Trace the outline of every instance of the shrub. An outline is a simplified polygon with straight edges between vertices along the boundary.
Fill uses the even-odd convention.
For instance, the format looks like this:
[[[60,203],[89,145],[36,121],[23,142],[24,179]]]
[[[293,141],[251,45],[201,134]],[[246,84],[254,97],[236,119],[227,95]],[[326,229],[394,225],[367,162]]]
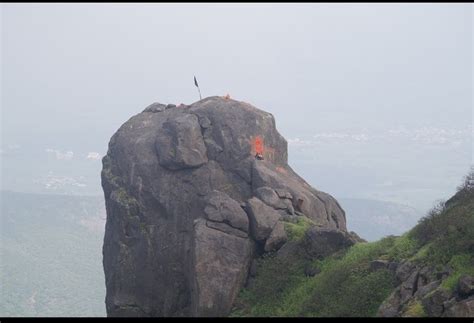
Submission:
[[[417,226],[412,230],[412,234],[423,244],[428,242],[438,235],[440,230],[445,230],[440,223],[442,219],[441,216],[445,210],[446,206],[445,201],[439,199],[432,208],[428,212],[426,216],[420,219]]]
[[[284,224],[285,229],[289,241],[299,241],[304,237],[305,233],[310,227],[314,225],[314,222],[310,219],[304,216],[299,216],[297,217],[297,221],[296,223],[286,222]]]
[[[407,317],[423,317],[427,316],[427,315],[422,304],[419,300],[414,300],[408,304],[407,308],[404,313],[404,316]]]
[[[462,184],[457,187],[457,191],[459,192],[466,191],[474,191],[474,165],[472,166],[471,167],[469,172],[464,178]]]
[[[419,242],[415,239],[408,233],[406,233],[401,236],[393,240],[393,245],[387,251],[388,259],[393,260],[399,261],[410,257],[414,255],[418,251],[419,247]]]

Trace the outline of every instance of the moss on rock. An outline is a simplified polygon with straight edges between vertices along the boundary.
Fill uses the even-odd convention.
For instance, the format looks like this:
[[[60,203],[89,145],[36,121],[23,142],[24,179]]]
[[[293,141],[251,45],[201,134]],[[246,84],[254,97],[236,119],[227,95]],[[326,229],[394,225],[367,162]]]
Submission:
[[[296,222],[296,223],[289,222],[285,222],[284,225],[288,238],[288,241],[301,241],[303,238],[306,232],[310,227],[315,225],[313,221],[310,219],[304,216],[298,216]]]

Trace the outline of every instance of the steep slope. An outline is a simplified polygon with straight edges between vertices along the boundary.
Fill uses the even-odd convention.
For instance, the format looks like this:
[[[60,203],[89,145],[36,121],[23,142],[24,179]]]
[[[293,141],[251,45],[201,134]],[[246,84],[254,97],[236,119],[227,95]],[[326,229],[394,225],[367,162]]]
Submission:
[[[334,250],[353,244],[356,238],[346,231],[345,213],[334,198],[310,186],[287,165],[287,141],[277,132],[273,116],[246,103],[219,97],[208,97],[189,106],[153,104],[126,122],[111,138],[107,155],[103,159],[102,182],[106,202],[107,218],[103,252],[107,292],[106,303],[108,316],[220,316],[228,314],[240,288],[245,284],[253,258],[278,250],[288,239],[285,226],[306,222],[313,228],[314,254],[326,253],[325,245]]]
[[[415,316],[474,316],[474,189],[473,185],[474,173],[471,172],[457,194],[446,202],[438,205],[411,230],[400,237],[390,236],[373,243],[358,243],[347,250],[319,259],[310,256],[302,251],[310,235],[306,228],[302,227],[297,242],[299,252],[284,253],[282,248],[277,253],[256,262],[253,278],[240,293],[232,312],[233,316]]]
[[[403,237],[407,246],[404,256],[397,267],[395,274],[398,283],[397,287],[387,300],[383,303],[378,312],[378,316],[465,316],[470,317],[474,316],[474,186],[472,181],[474,177],[474,171],[467,176],[463,187],[451,198],[445,203],[441,202],[414,228]]]

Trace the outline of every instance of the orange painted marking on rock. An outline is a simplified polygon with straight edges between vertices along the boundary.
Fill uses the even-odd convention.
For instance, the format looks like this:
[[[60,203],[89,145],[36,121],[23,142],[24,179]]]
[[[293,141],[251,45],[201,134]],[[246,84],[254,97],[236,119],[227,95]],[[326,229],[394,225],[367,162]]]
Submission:
[[[256,136],[254,140],[253,141],[253,148],[257,154],[262,154],[263,156],[264,150],[264,145],[263,140],[260,136]]]

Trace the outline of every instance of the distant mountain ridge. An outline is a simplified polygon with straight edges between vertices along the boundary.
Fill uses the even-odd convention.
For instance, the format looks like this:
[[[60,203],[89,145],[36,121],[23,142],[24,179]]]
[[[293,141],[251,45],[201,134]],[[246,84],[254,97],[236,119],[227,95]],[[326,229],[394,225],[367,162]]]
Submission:
[[[338,198],[338,200],[348,216],[347,221],[348,228],[358,233],[363,238],[369,241],[374,241],[388,235],[400,235],[412,228],[422,216],[422,212],[412,207],[394,202],[357,198]]]

